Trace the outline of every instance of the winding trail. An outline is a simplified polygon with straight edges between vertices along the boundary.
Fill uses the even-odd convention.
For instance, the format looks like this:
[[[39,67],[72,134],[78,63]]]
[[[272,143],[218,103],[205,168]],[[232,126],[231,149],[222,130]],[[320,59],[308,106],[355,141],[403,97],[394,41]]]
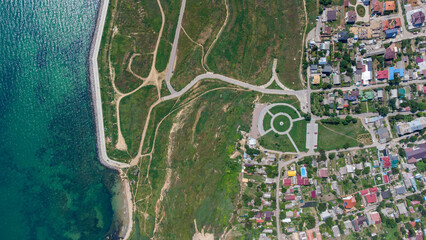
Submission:
[[[204,58],[203,62],[205,63],[205,67],[210,71],[211,71],[208,66],[207,64],[207,60],[209,53],[210,55],[211,50],[214,46],[216,42],[219,38],[228,22],[229,16],[229,11],[228,0],[224,0],[225,5],[226,9],[226,16],[223,24],[216,36],[214,40],[208,49],[204,57]]]

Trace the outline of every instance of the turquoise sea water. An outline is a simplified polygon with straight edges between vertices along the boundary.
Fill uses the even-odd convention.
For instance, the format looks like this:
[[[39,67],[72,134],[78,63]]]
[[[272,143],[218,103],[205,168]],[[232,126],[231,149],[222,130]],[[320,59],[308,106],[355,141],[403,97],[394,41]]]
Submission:
[[[99,0],[0,0],[0,168],[0,239],[102,239],[115,233],[118,226],[115,222],[111,203],[112,187],[117,181],[116,173],[101,166],[97,159],[93,116],[88,76],[88,54],[96,17]]]

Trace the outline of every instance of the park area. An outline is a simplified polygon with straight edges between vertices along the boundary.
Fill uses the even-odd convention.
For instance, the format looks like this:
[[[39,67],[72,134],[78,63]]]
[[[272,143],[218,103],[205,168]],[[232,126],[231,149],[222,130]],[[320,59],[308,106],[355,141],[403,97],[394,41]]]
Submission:
[[[271,104],[263,108],[259,116],[258,123],[259,132],[261,136],[259,142],[264,148],[286,152],[295,152],[306,151],[306,121],[295,107],[286,103],[274,103],[276,104]]]
[[[318,149],[326,150],[330,150],[347,148],[354,147],[362,145],[368,145],[372,143],[371,137],[369,133],[365,129],[362,125],[360,121],[351,122],[346,125],[341,123],[337,124],[331,124],[318,122],[319,127],[318,132],[319,137],[318,142]]]

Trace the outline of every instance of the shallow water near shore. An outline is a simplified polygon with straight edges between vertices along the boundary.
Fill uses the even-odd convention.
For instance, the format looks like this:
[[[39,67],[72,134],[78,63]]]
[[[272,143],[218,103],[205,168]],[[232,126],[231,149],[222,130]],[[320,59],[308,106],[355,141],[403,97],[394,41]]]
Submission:
[[[121,226],[114,214],[112,203],[114,193],[113,189],[119,179],[117,173],[102,166],[97,159],[95,130],[88,72],[88,55],[99,2],[98,0],[22,0],[16,1],[0,0],[0,110],[0,210],[1,214],[0,227],[0,239],[103,239],[107,236],[114,240]]]

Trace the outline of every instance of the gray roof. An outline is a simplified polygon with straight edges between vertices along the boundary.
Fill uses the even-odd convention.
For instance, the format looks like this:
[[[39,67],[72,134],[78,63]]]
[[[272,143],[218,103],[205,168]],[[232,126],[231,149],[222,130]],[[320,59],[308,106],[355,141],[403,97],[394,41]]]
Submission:
[[[325,65],[322,71],[324,73],[331,73],[332,71],[332,69],[330,65]]]
[[[391,194],[389,190],[385,191],[383,191],[382,190],[381,195],[383,199],[387,199],[390,198]]]
[[[328,10],[327,13],[327,21],[333,21],[337,20],[337,11],[335,10]]]
[[[405,194],[406,192],[406,190],[404,186],[401,186],[395,189],[395,190],[397,194]]]

